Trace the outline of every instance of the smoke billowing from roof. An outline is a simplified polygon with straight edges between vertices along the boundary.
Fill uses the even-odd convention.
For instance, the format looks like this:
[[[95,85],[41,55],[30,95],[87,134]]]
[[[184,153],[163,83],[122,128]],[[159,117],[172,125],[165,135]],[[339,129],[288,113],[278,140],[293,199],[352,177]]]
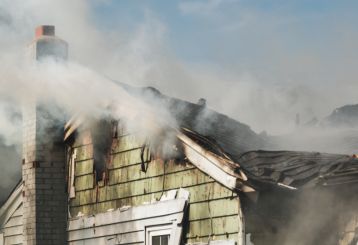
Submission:
[[[166,94],[196,102],[201,97],[205,97],[209,106],[240,121],[248,124],[257,132],[265,130],[270,134],[278,134],[290,132],[295,129],[295,114],[300,113],[301,122],[309,121],[315,116],[321,117],[330,113],[332,109],[347,103],[354,103],[355,95],[354,74],[347,72],[344,78],[346,82],[338,89],[342,68],[337,75],[334,69],[328,70],[327,78],[337,77],[336,82],[326,83],[325,78],[317,77],[319,86],[312,82],[304,80],[308,76],[301,76],[306,69],[308,74],[314,74],[313,69],[318,66],[317,70],[321,70],[325,63],[312,63],[315,57],[296,56],[290,57],[282,57],[276,46],[270,50],[271,41],[267,43],[267,59],[261,59],[257,61],[260,65],[272,57],[268,65],[275,68],[270,75],[265,76],[258,70],[253,70],[248,67],[237,69],[233,67],[217,66],[213,67],[207,64],[188,63],[179,59],[172,51],[168,44],[169,35],[172,30],[156,16],[155,12],[143,10],[144,17],[142,23],[134,25],[133,30],[124,30],[123,27],[103,29],[95,22],[92,6],[89,2],[83,1],[72,2],[66,1],[56,1],[32,0],[25,4],[21,1],[4,0],[0,4],[0,32],[3,37],[0,48],[5,61],[9,56],[25,51],[21,50],[33,35],[33,28],[40,24],[52,24],[58,26],[58,35],[70,43],[71,47],[70,59],[78,63],[123,82],[134,85],[152,86],[157,87]],[[259,32],[260,23],[255,18],[255,13],[250,13],[253,20],[252,26]],[[288,58],[286,63],[276,57]],[[285,76],[273,78],[275,74]],[[272,55],[273,50],[280,54]],[[178,11],[183,10],[180,4]],[[245,26],[244,31],[251,26]],[[345,96],[335,96],[339,93]],[[346,43],[342,36],[342,42]],[[272,24],[269,19],[265,20]],[[345,49],[341,52],[346,53]]]
[[[346,88],[337,89],[331,85],[327,91],[322,91],[319,87],[313,88],[304,82],[295,85],[300,77],[292,77],[293,82],[277,81],[271,77],[267,80],[262,74],[257,75],[251,70],[237,72],[231,67],[215,67],[205,64],[189,64],[177,58],[168,45],[168,34],[171,30],[150,11],[144,11],[144,20],[131,31],[118,29],[101,29],[94,21],[91,5],[87,1],[35,0],[25,2],[18,0],[5,0],[0,2],[0,50],[0,116],[3,120],[0,124],[0,134],[8,146],[19,144],[21,140],[20,125],[21,105],[34,96],[44,101],[51,100],[59,104],[70,114],[79,111],[100,117],[110,113],[120,117],[124,116],[134,121],[134,127],[151,120],[143,120],[143,114],[146,118],[155,117],[168,124],[177,124],[161,106],[161,102],[153,99],[155,114],[152,106],[137,100],[123,89],[99,73],[108,75],[119,81],[133,85],[153,86],[170,95],[197,102],[199,97],[206,97],[208,106],[250,125],[256,131],[267,130],[269,134],[278,134],[290,132],[296,128],[295,117],[298,112],[303,123],[314,117],[329,114],[330,110],[355,98],[355,83],[348,83]],[[30,63],[26,56],[26,46],[33,36],[34,27],[42,24],[49,24],[57,26],[57,35],[70,44],[70,63],[60,65],[50,60],[37,64]],[[300,62],[294,62],[296,66],[288,68],[288,64],[277,63],[276,69],[282,68],[282,72],[301,66]],[[298,149],[307,148],[311,145],[305,141],[298,146],[294,143],[281,145]],[[13,164],[15,173],[20,169],[20,165]],[[341,91],[345,91],[345,96],[334,96]],[[4,165],[9,159],[2,159]]]
[[[150,137],[159,133],[163,125],[175,127],[175,121],[155,98],[147,98],[151,101],[150,105],[132,96],[121,86],[109,79],[95,72],[89,67],[102,63],[110,54],[116,44],[110,36],[103,35],[93,28],[88,16],[89,12],[88,7],[84,1],[72,3],[68,11],[59,11],[67,9],[69,1],[55,1],[50,4],[45,1],[33,1],[24,5],[20,2],[2,1],[0,5],[0,34],[5,38],[0,41],[0,51],[2,55],[0,62],[1,85],[0,90],[0,115],[2,120],[0,125],[1,145],[1,165],[5,165],[2,172],[6,176],[15,176],[11,179],[1,178],[7,183],[1,183],[3,187],[14,186],[19,179],[20,168],[21,122],[21,108],[35,99],[43,105],[57,105],[60,110],[51,107],[51,113],[55,116],[62,117],[64,112],[68,115],[75,115],[80,113],[95,119],[105,118],[109,115],[115,119],[123,119],[131,122],[126,126],[134,131],[142,130],[144,136]],[[60,25],[58,35],[69,41],[72,61],[67,62],[57,61],[50,58],[36,62],[29,57],[26,45],[33,36],[34,27],[43,22]],[[88,62],[86,67],[79,63],[90,58],[93,62]],[[137,70],[132,68],[130,72],[141,73],[139,69],[144,66],[139,65]],[[63,29],[70,30],[66,34],[60,35]],[[14,154],[14,145],[19,149]],[[2,200],[8,193],[2,192],[5,196],[0,196]],[[50,10],[56,10],[56,13],[46,12]],[[61,12],[60,16],[55,14]]]

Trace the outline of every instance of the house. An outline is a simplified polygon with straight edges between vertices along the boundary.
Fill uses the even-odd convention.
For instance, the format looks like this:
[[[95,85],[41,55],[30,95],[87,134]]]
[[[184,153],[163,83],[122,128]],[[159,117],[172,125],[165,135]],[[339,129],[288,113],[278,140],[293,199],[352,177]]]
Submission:
[[[194,104],[165,96],[153,88],[136,89],[126,85],[118,84],[135,96],[145,99],[144,93],[150,93],[163,101],[178,122],[179,128],[164,127],[157,136],[158,141],[152,142],[142,135],[142,131],[133,131],[124,121],[107,118],[93,120],[85,116],[77,115],[63,121],[53,117],[45,105],[38,101],[29,104],[24,110],[22,180],[14,190],[0,210],[0,244],[144,244],[148,245],[185,244],[253,244],[257,245],[280,244],[336,244],[345,245],[357,243],[357,215],[355,191],[358,171],[358,159],[354,156],[308,152],[280,151],[258,151],[270,147],[270,143],[265,137],[257,135],[246,126],[205,107],[205,103]],[[37,59],[50,55],[61,61],[67,58],[67,44],[56,37],[53,26],[40,26],[36,32],[36,39],[32,45],[33,57]],[[169,135],[173,139],[163,155],[162,138]]]

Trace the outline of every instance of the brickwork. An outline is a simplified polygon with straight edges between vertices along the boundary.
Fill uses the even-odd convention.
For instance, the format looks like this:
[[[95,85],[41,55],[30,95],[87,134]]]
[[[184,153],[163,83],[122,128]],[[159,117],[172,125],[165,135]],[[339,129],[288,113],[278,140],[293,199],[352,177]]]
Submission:
[[[23,193],[23,227],[24,245],[61,245],[66,244],[67,238],[66,232],[67,224],[67,202],[66,183],[65,164],[66,160],[65,149],[63,142],[64,131],[63,133],[64,121],[60,115],[56,115],[50,114],[54,111],[59,112],[57,107],[48,102],[42,104],[34,99],[25,105],[23,112],[23,158],[22,167]],[[36,53],[29,58],[39,58],[38,48],[42,45],[47,49],[43,49],[41,55],[56,55],[54,51],[47,48],[50,41],[54,49],[59,41],[54,38],[47,40],[45,44],[39,43],[45,39],[40,35],[32,44],[29,48],[29,50]]]
[[[29,245],[36,244],[65,244],[66,239],[67,199],[65,184],[65,148],[62,143],[63,137],[63,133],[57,128],[62,128],[60,123],[53,125],[54,120],[48,120],[50,115],[46,112],[46,120],[43,119],[44,110],[33,104],[25,109],[23,114],[24,120],[24,137],[22,175],[23,179],[23,203],[24,213],[23,217],[24,227],[24,242]]]

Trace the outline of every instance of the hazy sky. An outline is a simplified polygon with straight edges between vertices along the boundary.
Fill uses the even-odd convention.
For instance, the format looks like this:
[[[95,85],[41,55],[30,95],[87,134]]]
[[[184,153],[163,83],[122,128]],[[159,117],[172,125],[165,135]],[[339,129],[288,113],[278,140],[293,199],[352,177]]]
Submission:
[[[179,88],[168,80],[168,88],[163,85],[164,81],[158,82],[163,90],[174,96],[184,97],[193,100],[197,97],[207,97],[210,105],[248,123],[258,130],[278,131],[275,126],[293,122],[295,113],[302,114],[303,121],[308,120],[315,115],[323,117],[336,107],[348,103],[356,103],[358,52],[358,1],[302,0],[291,1],[219,0],[165,1],[133,1],[92,1],[93,17],[98,28],[104,30],[119,29],[124,32],[136,29],[150,18],[161,24],[161,43],[191,75],[194,91],[191,87]],[[266,127],[262,125],[262,118],[256,114],[262,114],[266,117],[274,117],[268,119]],[[255,111],[244,115],[244,111]],[[292,121],[287,123],[291,116]]]
[[[312,57],[316,55],[325,58],[332,58],[334,52],[342,51],[342,47],[336,45],[339,40],[341,45],[349,45],[349,38],[357,34],[351,32],[356,29],[358,18],[357,12],[358,6],[358,1],[302,0],[270,0],[217,0],[147,1],[133,0],[129,1],[116,0],[112,1],[92,1],[92,6],[96,23],[100,28],[109,29],[133,29],[144,21],[146,15],[150,14],[162,22],[166,29],[167,41],[177,56],[188,62],[201,62],[237,66],[265,71],[267,65],[259,65],[270,60],[277,62],[285,62],[291,54],[297,59],[306,55]],[[345,51],[341,56],[348,55]]]
[[[0,0],[0,142],[11,146],[0,146],[2,157],[0,164],[6,166],[0,176],[2,187],[15,186],[21,165],[11,164],[17,156],[5,152],[14,153],[14,145],[21,149],[21,122],[18,118],[24,101],[33,95],[57,101],[65,108],[92,111],[101,114],[104,105],[111,101],[133,118],[132,122],[140,122],[156,129],[141,117],[149,111],[144,104],[139,106],[117,87],[110,87],[114,84],[103,76],[135,86],[153,86],[168,95],[195,102],[200,98],[207,98],[207,106],[247,124],[257,132],[265,130],[270,134],[282,134],[294,132],[296,113],[300,114],[302,123],[317,115],[321,119],[338,106],[358,103],[358,1],[331,0],[284,0],[280,1],[252,0],[87,0]],[[43,24],[56,25],[56,35],[69,42],[70,61],[64,66],[50,64],[39,70],[25,63],[27,48],[33,39],[35,27]],[[160,113],[160,103],[151,115],[167,121],[165,113]]]
[[[245,0],[207,0],[175,1],[141,1],[137,0],[125,1],[91,1],[96,25],[102,29],[112,29],[132,30],[145,21],[148,15],[158,20],[165,29],[165,39],[166,43],[174,53],[176,57],[187,63],[211,65],[217,69],[222,69],[228,72],[241,71],[255,73],[260,78],[273,82],[277,80],[284,80],[303,83],[334,83],[338,80],[345,80],[344,72],[351,73],[355,66],[352,62],[356,62],[357,57],[358,13],[358,1],[303,0],[289,1]]]
[[[206,98],[209,106],[248,124],[257,132],[264,130],[274,134],[288,132],[294,128],[295,114],[300,113],[302,122],[310,120],[313,116],[324,117],[337,107],[347,104],[357,103],[358,78],[358,1],[302,0],[279,0],[275,1],[257,0],[154,0],[143,1],[137,0],[77,0],[30,0],[25,2],[21,0],[1,0],[0,5],[0,44],[6,47],[6,53],[10,50],[21,50],[33,37],[33,30],[36,25],[45,24],[52,24],[56,25],[58,35],[69,42],[71,59],[113,79],[137,86],[154,86],[166,94],[195,102],[201,97]]]

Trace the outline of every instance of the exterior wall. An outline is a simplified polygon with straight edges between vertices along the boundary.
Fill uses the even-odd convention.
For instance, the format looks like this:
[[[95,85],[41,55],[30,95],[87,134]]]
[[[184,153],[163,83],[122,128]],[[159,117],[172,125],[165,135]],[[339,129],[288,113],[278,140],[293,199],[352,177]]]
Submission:
[[[242,225],[241,221],[239,201],[237,195],[233,193],[193,166],[190,162],[183,160],[179,162],[172,160],[165,162],[161,159],[151,157],[147,145],[143,149],[144,141],[140,139],[139,134],[131,134],[120,129],[117,137],[113,138],[112,146],[106,173],[106,180],[96,183],[93,162],[93,147],[88,132],[81,132],[82,137],[77,137],[72,149],[76,156],[73,170],[75,197],[70,200],[70,215],[75,218],[78,214],[90,215],[105,212],[110,209],[116,209],[125,206],[137,206],[155,199],[159,200],[165,191],[183,188],[190,192],[189,210],[188,219],[184,231],[186,243],[202,242],[206,243],[210,240],[225,240],[230,239],[239,241],[239,232]],[[140,171],[144,160],[144,165],[148,166],[146,172]]]
[[[10,245],[21,244],[23,243],[23,216],[22,193],[22,186],[20,183],[13,191],[6,201],[0,209],[0,244]]]
[[[166,234],[170,234],[170,244],[179,244],[182,231],[182,223],[187,203],[186,197],[180,195],[181,190],[177,192],[178,197],[174,199],[147,204],[135,207],[128,207],[94,215],[81,217],[69,221],[68,229],[69,233],[69,245],[95,244],[99,245],[103,244],[107,245],[116,244],[144,244],[147,237],[148,240],[150,231],[154,229],[164,229]]]
[[[9,245],[22,244],[23,242],[23,237],[22,232],[23,234],[23,226],[22,205],[20,205],[17,210],[13,213],[9,219],[5,224],[2,229],[4,242],[3,244],[5,245]]]

